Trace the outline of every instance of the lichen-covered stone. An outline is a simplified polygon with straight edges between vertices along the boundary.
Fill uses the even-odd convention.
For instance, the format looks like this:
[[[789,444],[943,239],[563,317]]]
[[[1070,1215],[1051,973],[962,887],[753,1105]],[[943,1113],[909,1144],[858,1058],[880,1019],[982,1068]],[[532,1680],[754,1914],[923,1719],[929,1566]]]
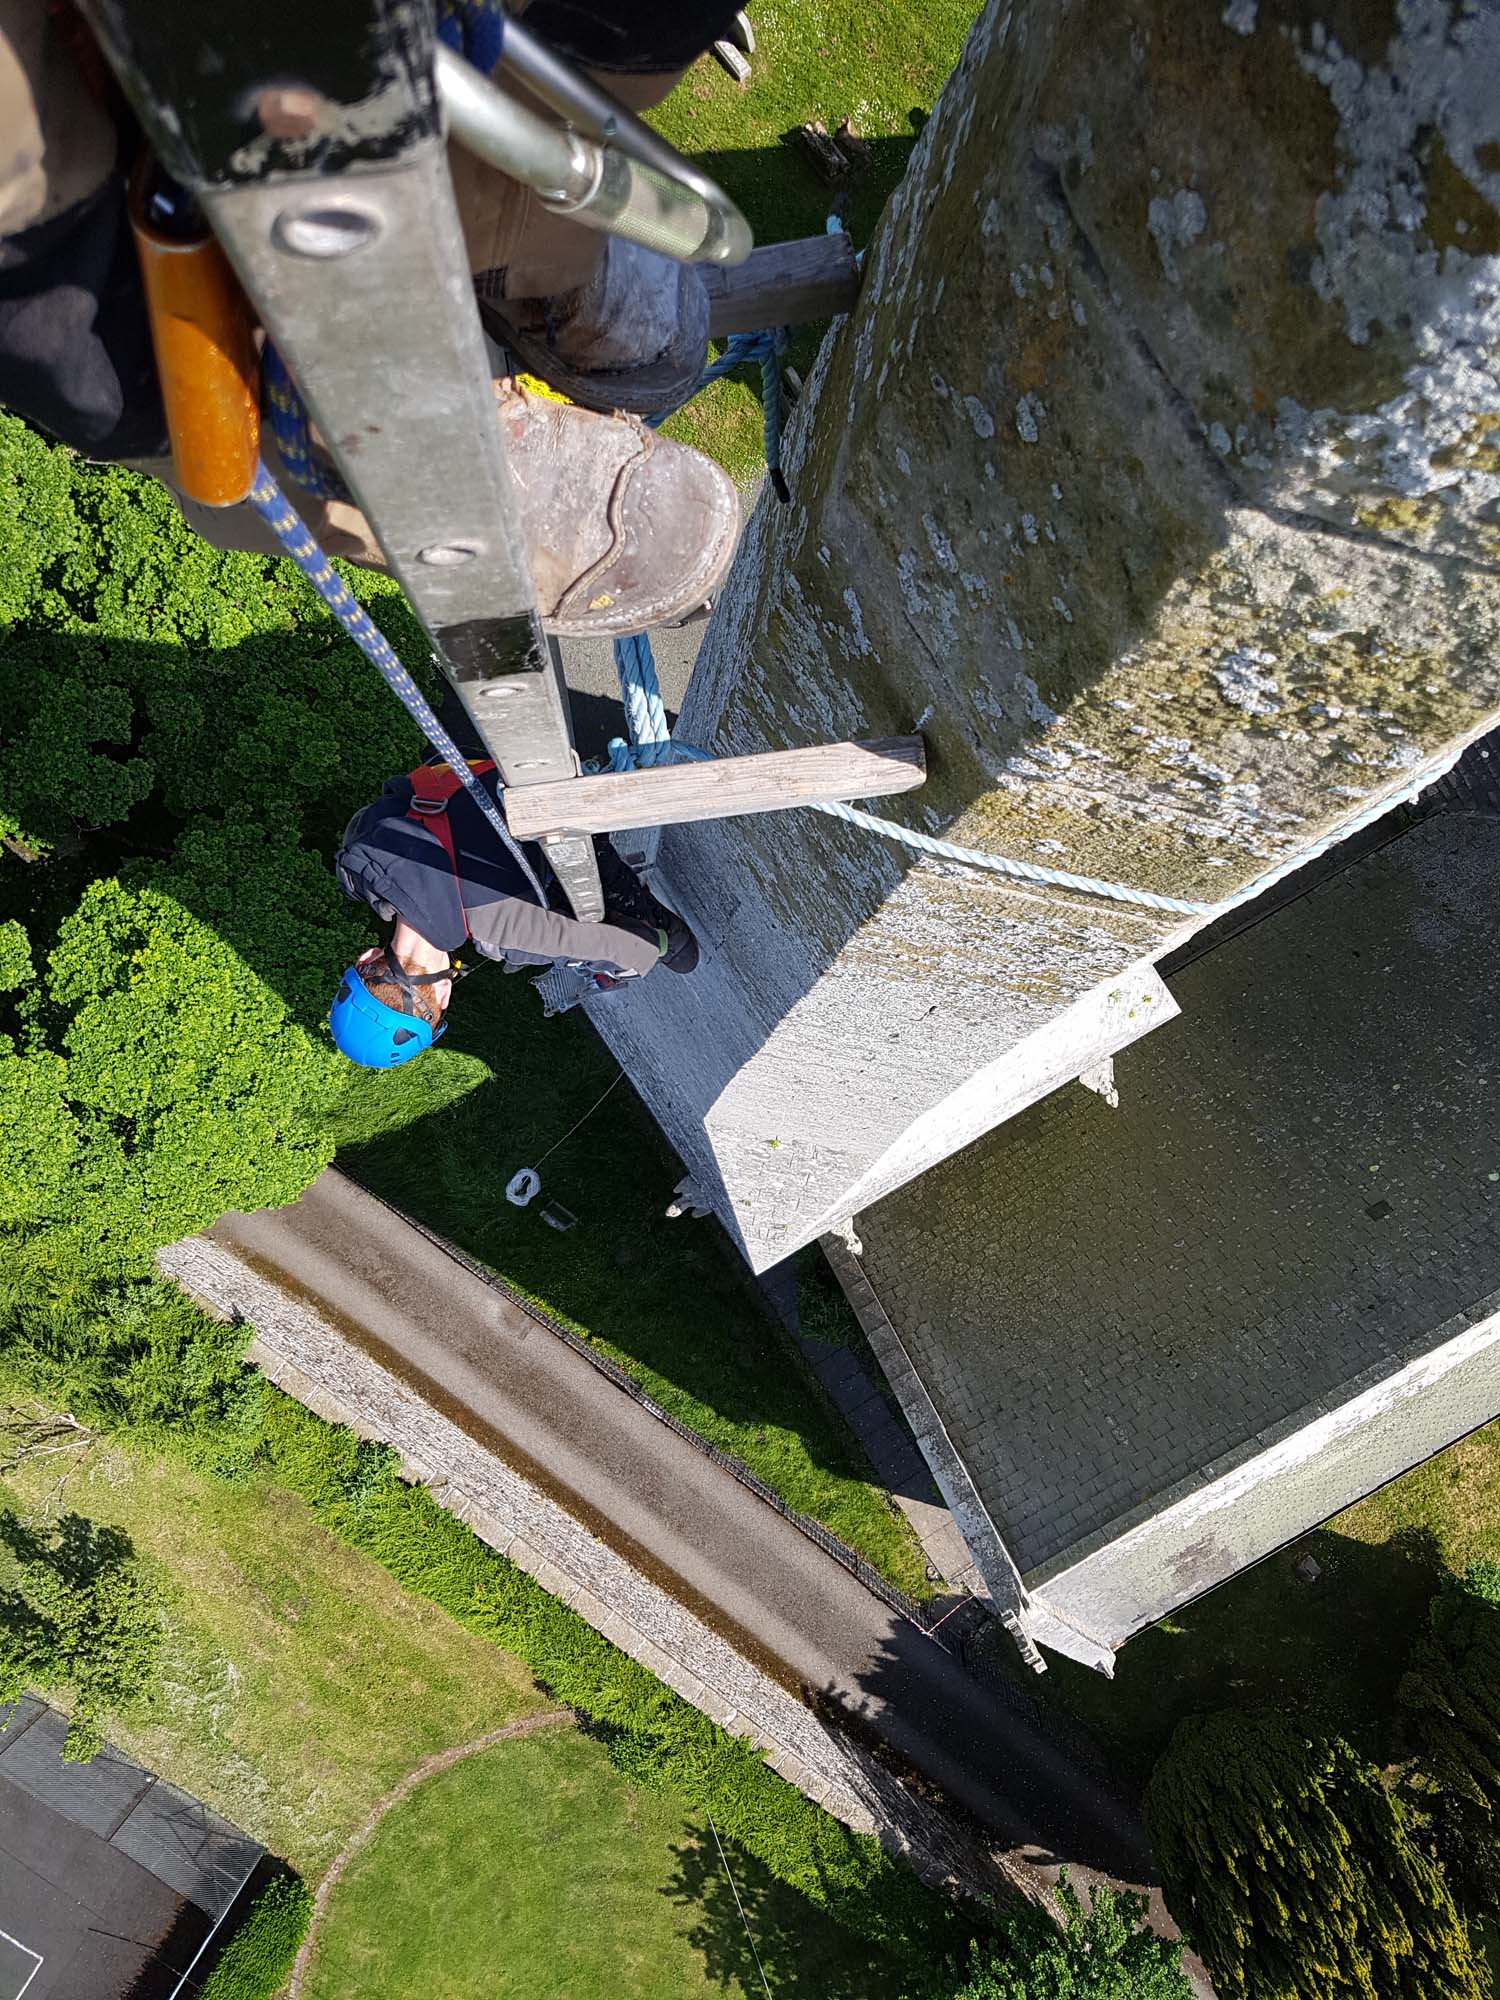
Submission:
[[[1130,323],[1244,496],[1491,564],[1500,558],[1500,472],[1473,444],[1500,405],[1500,12],[1458,0],[1344,0],[1332,6],[1265,0],[1242,13],[1155,0],[1123,7],[1087,0],[1073,6],[1036,108],[1045,127],[1040,150]]]
[[[1203,7],[1195,0],[1024,0],[984,11],[870,248],[860,306],[824,345],[788,443],[792,506],[762,505],[709,632],[679,733],[730,752],[923,726],[931,773],[890,815],[973,847],[1206,904],[1223,900],[1391,796],[1485,725],[1500,705],[1500,552],[1487,548],[1500,482],[1500,393],[1496,393],[1491,121],[1500,121],[1500,15],[1439,0],[1352,0],[1320,13],[1296,0]],[[937,868],[860,830],[800,814],[676,830],[663,843],[663,870],[713,946],[693,981],[650,983],[597,1009],[600,1025],[756,1263],[826,1227],[880,1159],[932,1160],[973,1135],[961,1110],[962,1082],[1016,1056],[1043,1026],[1162,950],[1182,920]],[[902,1141],[920,1120],[927,1158]],[[1080,1068],[1108,1051],[1079,1044]]]

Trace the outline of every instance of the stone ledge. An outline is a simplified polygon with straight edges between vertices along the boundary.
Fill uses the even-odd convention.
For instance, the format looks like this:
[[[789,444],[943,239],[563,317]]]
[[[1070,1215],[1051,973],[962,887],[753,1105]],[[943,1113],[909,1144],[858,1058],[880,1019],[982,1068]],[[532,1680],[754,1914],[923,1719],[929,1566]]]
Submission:
[[[572,1595],[579,1615],[694,1705],[754,1743],[776,1746],[766,1761],[850,1829],[903,1844],[931,1875],[976,1895],[994,1895],[1009,1879],[992,1847],[955,1816],[911,1794],[859,1745],[822,1720],[544,1494],[349,1342],[331,1323],[263,1277],[222,1245],[197,1237],[159,1252],[158,1266],[211,1311],[246,1320],[256,1329],[247,1357],[283,1389],[335,1422],[358,1426],[397,1451],[404,1467],[442,1466],[432,1496],[538,1581]]]

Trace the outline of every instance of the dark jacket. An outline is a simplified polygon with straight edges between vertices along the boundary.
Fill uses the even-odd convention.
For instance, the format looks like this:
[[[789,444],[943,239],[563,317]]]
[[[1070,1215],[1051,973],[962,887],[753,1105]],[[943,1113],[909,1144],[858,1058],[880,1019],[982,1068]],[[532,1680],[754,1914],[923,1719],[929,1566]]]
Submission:
[[[541,965],[561,961],[612,974],[648,972],[657,963],[660,949],[655,926],[633,918],[609,915],[599,923],[583,923],[570,916],[540,848],[529,843],[525,851],[553,906],[541,908],[526,878],[466,791],[456,792],[447,809],[457,862],[457,874],[439,837],[425,819],[408,817],[414,790],[408,776],[389,779],[380,797],[350,820],[336,863],[341,888],[390,921],[399,915],[438,950],[459,954],[468,941],[483,956],[520,964]],[[611,866],[623,868],[605,842],[598,845],[607,892]],[[493,795],[496,783],[491,773],[479,779]]]

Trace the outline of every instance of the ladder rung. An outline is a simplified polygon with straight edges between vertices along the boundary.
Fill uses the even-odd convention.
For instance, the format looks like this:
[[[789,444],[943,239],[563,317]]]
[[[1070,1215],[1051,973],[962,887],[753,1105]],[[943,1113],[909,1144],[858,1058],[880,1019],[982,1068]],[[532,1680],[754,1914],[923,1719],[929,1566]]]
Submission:
[[[709,300],[711,337],[722,338],[735,332],[820,321],[851,310],[860,289],[860,271],[851,238],[842,231],[763,245],[738,267],[702,267]]]
[[[521,839],[560,838],[779,810],[797,806],[889,795],[919,787],[925,780],[925,749],[920,735],[840,742],[787,751],[762,753],[541,783],[508,790],[504,801],[511,831]]]

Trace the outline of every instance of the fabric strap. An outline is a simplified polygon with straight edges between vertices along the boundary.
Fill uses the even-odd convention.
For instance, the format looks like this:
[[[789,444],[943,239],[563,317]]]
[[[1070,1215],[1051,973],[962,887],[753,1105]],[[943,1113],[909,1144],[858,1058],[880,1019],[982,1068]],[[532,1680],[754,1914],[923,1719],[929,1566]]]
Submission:
[[[463,784],[459,774],[446,764],[429,764],[418,767],[406,775],[413,788],[413,799],[406,816],[428,826],[442,845],[454,874],[467,941],[472,935],[462,893],[462,882],[448,810],[448,804]],[[471,760],[468,768],[477,778],[495,770],[495,763],[492,759]]]

